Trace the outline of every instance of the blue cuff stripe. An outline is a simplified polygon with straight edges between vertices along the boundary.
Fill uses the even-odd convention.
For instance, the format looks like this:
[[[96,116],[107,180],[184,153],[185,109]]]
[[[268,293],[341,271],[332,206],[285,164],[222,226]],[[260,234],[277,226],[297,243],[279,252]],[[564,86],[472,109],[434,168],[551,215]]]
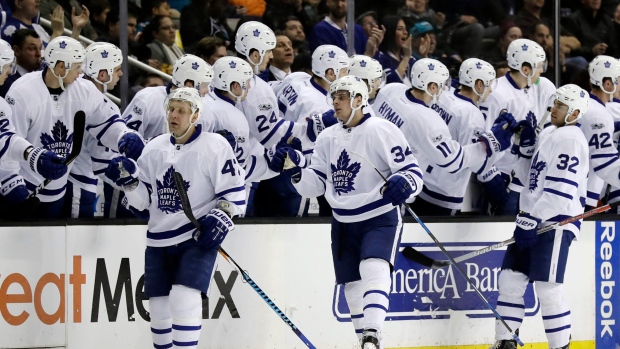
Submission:
[[[109,164],[109,162],[112,160],[106,159],[100,159],[92,157],[91,156],[91,161],[98,163]]]
[[[545,316],[542,317],[544,321],[545,320],[549,320],[558,318],[570,315],[570,311],[568,311],[566,312],[561,314]]]
[[[462,154],[462,147],[459,147],[459,151],[454,159],[448,163],[444,165],[436,164],[439,166],[443,168],[445,168],[449,166],[458,160],[458,159]]]
[[[397,172],[406,171],[413,168],[419,168],[418,164],[412,163],[396,171]]]
[[[70,177],[76,180],[85,184],[97,185],[98,184],[98,180],[97,178],[93,178],[77,174],[71,173],[70,172]]]
[[[355,329],[355,333],[361,333],[359,334],[363,333],[363,329]]]
[[[201,329],[201,325],[193,326],[188,326],[172,324],[172,329],[182,331],[196,331]]]
[[[518,308],[525,309],[525,307],[523,304],[507,303],[509,302],[498,301],[497,304],[497,306],[503,306],[507,307]]]
[[[236,187],[225,190],[219,193],[216,193],[215,196],[221,197],[229,193],[233,192],[244,191],[245,189],[244,185],[239,187]]]
[[[559,196],[566,198],[570,200],[573,200],[573,196],[569,194],[553,189],[549,188],[544,188],[543,191],[546,192]]]
[[[464,156],[462,156],[461,159],[460,163],[458,167],[458,168],[453,171],[450,171],[451,174],[455,174],[456,173],[462,168],[464,160]]]
[[[172,332],[172,328],[160,329],[156,329],[151,327],[151,332],[157,334],[163,334],[170,333]]]
[[[594,192],[588,191],[587,192],[587,198],[595,200],[598,200],[600,195],[600,194]]]
[[[552,333],[561,331],[567,329],[571,328],[571,325],[569,324],[561,327],[550,329],[546,329],[545,332],[548,333]]]
[[[555,177],[551,176],[546,176],[545,179],[547,180],[569,184],[578,188],[578,183],[564,178]]]
[[[154,348],[157,349],[167,349],[172,348],[172,343],[170,343],[162,345],[154,344]]]

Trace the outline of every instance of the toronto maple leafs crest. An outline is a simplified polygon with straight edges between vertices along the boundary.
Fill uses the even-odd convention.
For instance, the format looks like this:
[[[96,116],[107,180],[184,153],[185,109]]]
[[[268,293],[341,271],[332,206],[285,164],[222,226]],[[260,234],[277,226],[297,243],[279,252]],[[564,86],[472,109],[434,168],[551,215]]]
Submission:
[[[335,53],[334,51],[330,51],[328,54],[329,58],[333,58],[335,57]]]
[[[530,192],[533,192],[538,186],[538,182],[540,174],[546,167],[546,163],[543,161],[538,161],[538,153],[536,153],[532,160],[530,170],[530,175],[529,188]]]
[[[69,134],[67,127],[58,119],[51,130],[51,135],[47,133],[42,133],[40,137],[41,144],[47,149],[54,152],[62,157],[67,157],[70,152],[71,147],[73,142],[73,133]]]
[[[229,64],[230,68],[234,68],[232,69],[236,68],[236,63],[233,61],[232,60]]]
[[[528,47],[525,43],[523,46],[522,44],[522,49],[523,51],[527,51],[528,49]]]
[[[580,97],[583,98],[585,97],[585,92],[583,91],[580,92]]]
[[[482,67],[482,65],[479,61],[477,64],[476,62],[476,67],[477,69],[481,69]]]
[[[362,67],[366,67],[367,63],[363,60],[361,61],[360,62],[360,66]]]
[[[108,58],[109,53],[108,52],[104,50],[104,51],[101,52],[102,59],[103,58]]]
[[[606,61],[604,64],[605,68],[610,68],[611,64],[609,61]]]
[[[192,63],[192,68],[193,70],[197,70],[199,68],[199,64],[197,62],[193,62],[195,63]]]
[[[67,45],[68,44],[64,41],[63,41],[59,43],[59,45],[61,49],[65,49]]]
[[[162,181],[158,179],[156,180],[158,201],[158,209],[167,214],[170,214],[178,212],[182,210],[181,202],[174,181],[173,175],[175,171],[174,167],[170,166],[164,175]],[[187,192],[190,186],[190,182],[184,180],[184,186]]]
[[[435,67],[432,63],[428,65],[428,69],[432,71],[433,71]]]
[[[338,195],[345,194],[355,189],[354,186],[354,181],[361,167],[359,162],[350,163],[350,157],[346,150],[343,150],[339,157],[336,165],[332,164],[331,163],[332,179],[334,189]]]
[[[254,37],[258,37],[260,35],[260,31],[257,29],[256,28],[253,32]]]

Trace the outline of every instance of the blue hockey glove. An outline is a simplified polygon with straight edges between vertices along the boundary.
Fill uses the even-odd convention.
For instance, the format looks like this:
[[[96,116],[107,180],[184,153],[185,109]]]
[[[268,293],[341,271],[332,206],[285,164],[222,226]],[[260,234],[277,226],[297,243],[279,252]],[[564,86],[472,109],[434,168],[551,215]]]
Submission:
[[[275,172],[280,173],[284,170],[284,165],[288,152],[289,147],[283,147],[281,148],[276,148],[274,151],[273,149],[268,151],[268,156],[270,160],[268,164],[270,169]]]
[[[30,150],[27,156],[27,160],[31,169],[32,170],[47,179],[54,180],[61,178],[66,174],[68,169],[63,157],[58,156],[57,154],[44,148],[37,147]]]
[[[483,187],[486,196],[491,204],[495,207],[500,207],[507,202],[509,197],[508,195],[506,182],[498,171],[490,180],[484,181],[480,181]]]
[[[193,236],[200,246],[206,249],[218,248],[228,233],[234,229],[234,224],[231,218],[223,211],[219,209],[211,209],[207,215],[199,220],[201,226],[199,230],[195,231]]]
[[[227,130],[226,129],[222,129],[222,130],[215,131],[215,133],[219,134],[225,138],[227,140],[231,147],[234,153],[237,149],[237,145],[236,140],[234,135]]]
[[[135,161],[131,159],[121,156],[119,156],[111,160],[104,174],[117,185],[122,187],[125,189],[133,189],[138,183],[138,178],[139,170]]]
[[[535,127],[530,123],[526,121],[523,121],[519,124],[523,125],[520,132],[518,137],[519,139],[518,145],[514,146],[511,152],[515,154],[515,149],[517,155],[524,158],[529,159],[531,158],[533,154],[535,149],[536,139],[537,138],[536,133]]]
[[[513,133],[517,131],[518,130],[520,125],[519,124],[511,113],[507,112],[507,109],[502,109],[504,110],[500,111],[499,115],[494,122],[493,126],[494,126],[502,122],[507,122],[508,126]]]
[[[517,215],[516,222],[516,227],[514,233],[514,237],[516,245],[520,249],[524,249],[532,247],[536,241],[537,229],[541,222],[541,220],[527,213],[521,213]]]
[[[141,154],[144,147],[145,146],[144,141],[140,135],[136,133],[132,132],[127,132],[123,134],[118,143],[118,148],[120,153],[125,155],[125,156],[134,160],[137,160]]]
[[[9,204],[18,204],[24,202],[28,198],[30,194],[28,190],[22,177],[18,175],[15,175],[4,183],[3,183],[0,189],[0,193],[5,199]]]
[[[298,151],[292,148],[281,148],[277,151],[286,151],[285,161],[283,168],[285,170],[289,170],[296,167],[306,168],[306,159],[301,151]]]
[[[335,114],[334,110],[330,110],[322,114],[316,113],[307,118],[306,119],[308,123],[307,130],[307,135],[309,139],[314,143],[319,134],[326,128],[330,127],[338,122],[334,115]]]
[[[500,152],[506,149],[510,146],[513,132],[505,121],[496,124],[492,127],[490,131],[486,131],[481,134],[479,140],[486,145],[487,157],[489,157],[496,153]]]
[[[393,205],[398,206],[404,203],[416,191],[412,188],[410,183],[404,175],[399,173],[395,173],[389,177],[386,184],[382,187],[381,191],[384,198],[392,202]]]
[[[271,148],[274,150],[274,153],[277,148],[286,147],[291,147],[296,150],[301,151],[302,151],[302,145],[300,140],[292,135],[292,132],[289,131],[284,135],[276,145]]]

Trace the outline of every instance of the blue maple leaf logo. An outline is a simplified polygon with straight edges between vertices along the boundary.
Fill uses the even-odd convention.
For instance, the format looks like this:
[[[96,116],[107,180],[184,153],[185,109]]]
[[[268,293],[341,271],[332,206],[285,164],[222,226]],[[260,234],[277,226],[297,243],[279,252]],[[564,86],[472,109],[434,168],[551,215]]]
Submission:
[[[530,172],[529,190],[532,192],[538,187],[538,182],[540,174],[546,167],[546,163],[543,161],[538,161],[538,153],[539,155],[538,151],[533,158],[531,163]]]
[[[537,126],[537,119],[535,114],[531,111],[529,111],[526,117],[526,121],[533,127],[536,128]]]
[[[476,62],[476,67],[477,69],[481,69],[482,67],[482,65],[479,61],[477,64]]]
[[[361,61],[360,62],[360,66],[364,68],[365,66],[366,68],[367,63],[363,60]]]
[[[328,53],[329,57],[330,58],[335,58],[335,52],[333,51],[331,51]]]
[[[192,68],[193,70],[197,70],[199,68],[199,64],[197,62],[193,62],[195,63],[192,63]]]
[[[167,214],[170,214],[178,212],[182,210],[181,202],[174,182],[173,175],[175,171],[174,167],[171,165],[165,173],[161,182],[157,178],[156,182],[158,201],[158,209]],[[190,187],[190,182],[184,180],[184,186],[187,191]]]
[[[354,186],[354,181],[361,167],[360,163],[357,162],[350,164],[350,158],[345,149],[343,150],[339,157],[336,165],[330,163],[332,174],[332,182],[334,189],[338,195],[345,194],[355,189]]]
[[[260,31],[257,29],[256,28],[253,32],[254,37],[258,37],[260,35]]]
[[[432,71],[433,71],[435,67],[432,63],[428,65],[428,69]]]
[[[102,59],[103,58],[108,58],[108,54],[109,54],[108,52],[104,50],[104,51],[101,52]]]
[[[580,92],[580,97],[583,98],[585,97],[585,92],[583,91]]]
[[[523,51],[527,51],[528,50],[528,46],[525,44],[523,45],[521,46],[523,47],[521,47]]]
[[[51,130],[51,135],[47,133],[42,133],[40,137],[41,144],[47,149],[54,152],[60,156],[66,158],[70,152],[73,140],[73,133],[69,134],[67,127],[58,119]]]
[[[229,63],[230,68],[234,68],[232,69],[236,68],[236,64],[234,61]]]
[[[68,44],[64,41],[63,41],[59,43],[59,45],[61,49],[65,49],[67,45]]]
[[[605,68],[610,68],[611,64],[609,61],[606,61],[604,64]]]

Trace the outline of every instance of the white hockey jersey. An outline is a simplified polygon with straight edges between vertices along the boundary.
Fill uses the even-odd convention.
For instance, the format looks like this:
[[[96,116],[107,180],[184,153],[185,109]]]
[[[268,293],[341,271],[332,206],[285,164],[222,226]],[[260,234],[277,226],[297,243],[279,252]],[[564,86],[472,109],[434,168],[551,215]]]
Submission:
[[[472,100],[459,94],[456,89],[450,92],[446,91],[441,94],[437,103],[431,106],[441,117],[447,125],[452,139],[456,141],[462,146],[477,143],[481,133],[485,131],[485,120],[481,112]],[[453,174],[446,171],[434,171],[425,175],[425,184],[429,190],[454,199],[447,200],[429,195],[425,195],[425,200],[439,206],[451,209],[461,209],[463,200],[471,175],[470,171],[460,171]],[[488,176],[497,172],[491,161],[486,160],[477,168],[472,166],[471,170],[478,175]]]
[[[27,148],[31,146],[30,142],[15,133],[15,128],[12,124],[12,111],[8,103],[2,98],[0,98],[0,183],[0,187],[4,186],[10,180],[17,180],[14,178],[19,176],[20,169],[19,162],[24,160],[24,153]]]
[[[620,168],[620,161],[617,149],[613,146],[614,121],[613,117],[606,108],[602,101],[591,93],[588,110],[578,122],[583,133],[589,145],[590,163],[590,175],[588,180],[587,193],[587,205],[592,206],[597,206],[600,195],[606,182],[614,187],[620,187],[620,179],[618,175]]]
[[[356,127],[344,128],[340,122],[324,130],[317,138],[315,149],[309,167],[302,170],[301,180],[293,185],[303,197],[315,197],[325,194],[325,198],[331,206],[334,217],[341,222],[347,223],[363,221],[392,210],[394,206],[380,194],[380,189],[385,183],[373,166],[386,178],[395,173],[402,172],[415,181],[414,195],[418,194],[422,188],[422,176],[416,160],[405,138],[398,128],[382,119],[365,114],[364,118]]]
[[[413,152],[419,163],[424,175],[424,188],[420,195],[423,199],[445,207],[455,208],[462,204],[463,197],[456,196],[445,187],[436,176],[437,172],[443,171],[448,174],[456,174],[462,171],[468,174],[479,169],[487,158],[485,146],[481,143],[470,144],[463,146],[451,137],[448,127],[439,114],[427,106],[424,102],[413,97],[408,87],[403,84],[392,83],[385,86],[379,93],[372,107],[376,115],[394,123],[402,131],[412,148]]]
[[[175,171],[182,174],[195,218],[199,219],[207,215],[210,210],[216,207],[218,201],[229,201],[235,215],[244,213],[246,205],[244,183],[244,171],[238,164],[231,148],[227,141],[219,135],[201,131],[198,124],[198,129],[186,144],[174,144],[174,138],[169,135],[162,135],[148,142],[138,162],[140,183],[136,189],[126,193],[130,205],[141,211],[149,207],[150,218],[148,223],[147,246],[162,247],[178,244],[191,238],[195,228],[185,215],[174,182],[173,175]]]
[[[26,74],[16,81],[7,92],[6,100],[11,107],[13,114],[12,120],[17,134],[23,137],[35,146],[44,147],[64,157],[68,156],[73,145],[74,116],[77,111],[84,111],[86,115],[86,123],[85,132],[88,132],[103,144],[118,152],[118,142],[126,127],[121,117],[108,106],[99,90],[90,82],[83,79],[77,79],[58,95],[51,95],[43,80],[46,70]],[[51,181],[45,188],[40,191],[39,198],[42,202],[52,202],[61,198],[64,194],[68,173],[60,179]],[[28,189],[32,191],[44,181],[43,177],[31,171],[28,164],[24,161],[20,161],[21,168],[20,173],[24,178]]]
[[[614,98],[606,104],[606,108],[610,113],[614,119],[614,122],[620,122],[620,99]],[[613,203],[620,201],[620,187],[611,186],[610,193],[609,191],[608,202]],[[614,148],[618,149],[618,141],[620,136],[620,132],[615,132],[613,135]]]
[[[520,210],[542,219],[542,226],[555,223],[584,212],[587,178],[589,170],[588,147],[585,137],[576,126],[565,126],[558,128],[554,126],[549,126],[540,133],[532,159],[521,159],[519,165],[527,165],[529,178],[520,196]],[[565,226],[563,228],[572,231],[578,238],[581,220]]]
[[[214,90],[207,94],[203,99],[204,110],[201,114],[199,121],[203,125],[202,129],[206,132],[213,132],[224,129],[232,133],[235,138],[237,146],[235,154],[238,162],[245,170],[245,179],[248,184],[276,176],[278,173],[270,170],[268,165],[268,160],[264,155],[266,151],[258,142],[252,140],[253,136],[249,133],[249,127],[246,119],[242,112],[235,107],[235,102],[223,95],[219,92]]]
[[[138,132],[146,140],[153,138],[166,132],[166,113],[164,109],[164,102],[170,91],[171,84],[164,86],[148,87],[143,89],[138,92],[127,106],[122,116],[129,128]]]

